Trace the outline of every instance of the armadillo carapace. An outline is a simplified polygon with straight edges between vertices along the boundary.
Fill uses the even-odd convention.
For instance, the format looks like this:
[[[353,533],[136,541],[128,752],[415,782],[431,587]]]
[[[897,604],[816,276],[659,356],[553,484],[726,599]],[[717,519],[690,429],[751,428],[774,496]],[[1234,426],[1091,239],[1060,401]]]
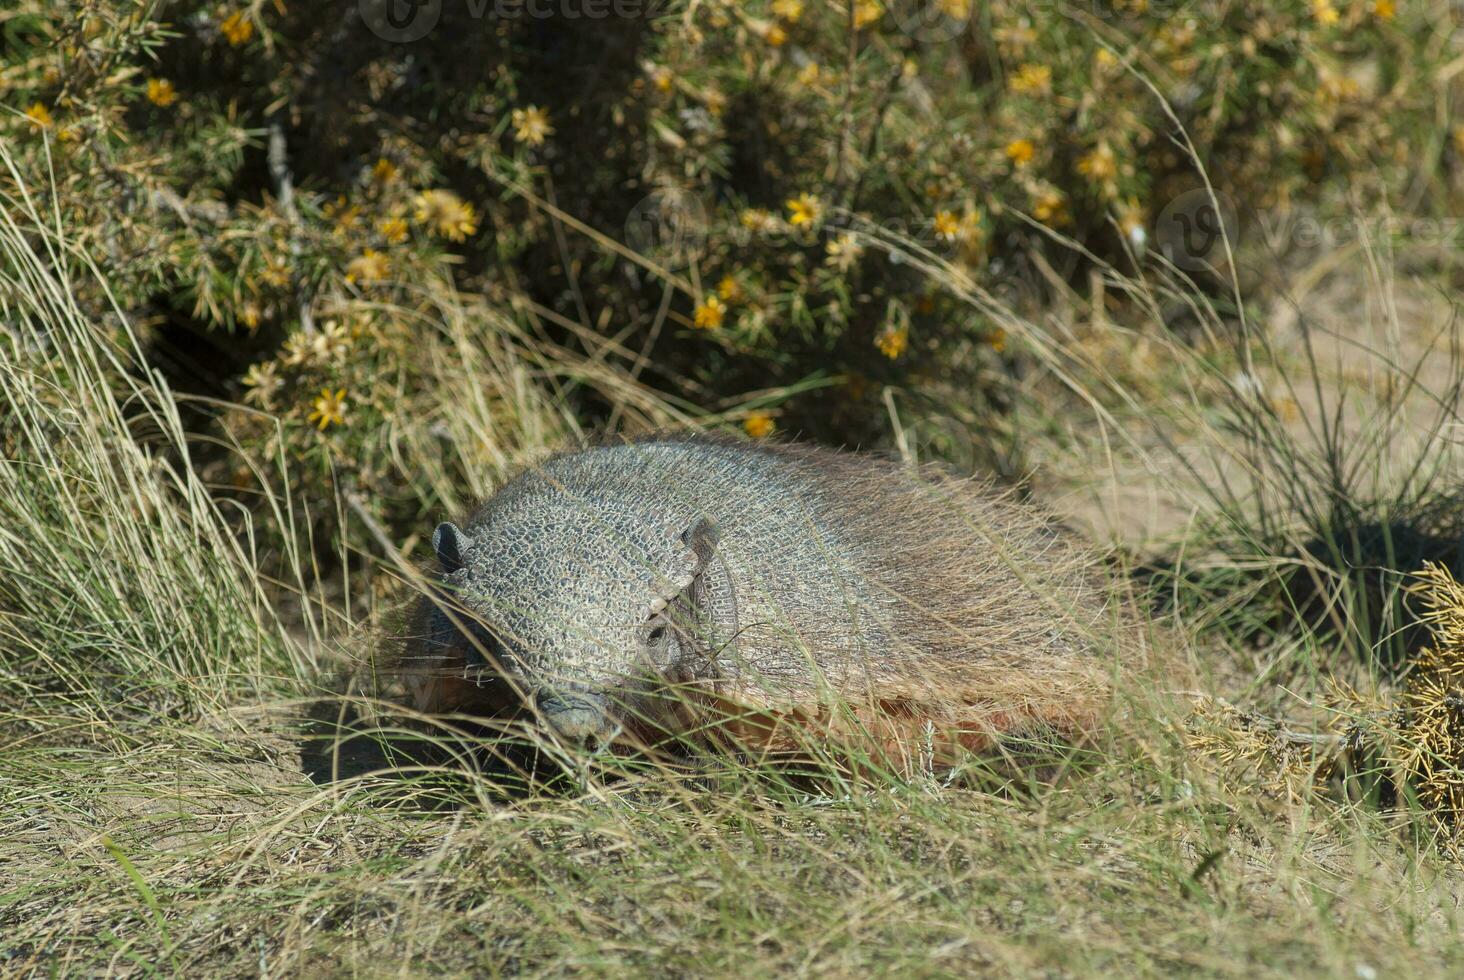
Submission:
[[[984,748],[1000,733],[1037,726],[1076,731],[1090,722],[1106,699],[1111,670],[1102,637],[1111,632],[1094,560],[1036,512],[985,485],[864,455],[696,438],[659,438],[560,454],[512,480],[459,526],[444,522],[433,536],[441,573],[439,588],[422,602],[405,655],[417,708],[519,718],[569,742],[646,742],[666,738],[732,742],[758,752],[794,751],[809,738],[859,736],[904,759]]]

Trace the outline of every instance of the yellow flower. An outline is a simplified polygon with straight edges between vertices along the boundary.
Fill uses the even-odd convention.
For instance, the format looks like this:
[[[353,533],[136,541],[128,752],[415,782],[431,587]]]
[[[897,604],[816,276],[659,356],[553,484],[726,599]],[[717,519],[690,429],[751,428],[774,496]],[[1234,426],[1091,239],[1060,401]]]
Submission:
[[[742,293],[741,286],[731,274],[722,277],[717,286],[718,297],[727,302],[734,302],[741,298]]]
[[[1026,63],[1020,66],[1010,80],[1009,85],[1012,91],[1018,93],[1044,93],[1050,91],[1051,83],[1051,70],[1048,66],[1030,63]]]
[[[1311,6],[1313,15],[1318,22],[1323,25],[1331,25],[1337,23],[1340,19],[1340,15],[1330,0],[1312,0]]]
[[[248,42],[254,34],[254,24],[246,12],[236,11],[224,20],[220,26],[220,31],[231,46],[238,47]]]
[[[25,115],[37,129],[50,129],[54,124],[53,116],[45,105],[41,102],[37,102],[25,111]]]
[[[276,365],[272,362],[258,362],[252,364],[242,379],[248,390],[244,396],[245,403],[255,403],[263,408],[270,408],[274,395],[283,387],[283,381],[279,378]]]
[[[933,229],[937,237],[945,241],[953,241],[957,236],[960,230],[960,221],[953,211],[946,210],[936,211],[933,221]]]
[[[1375,0],[1372,9],[1373,13],[1378,19],[1388,21],[1394,18],[1396,11],[1394,0]]]
[[[821,75],[821,69],[818,63],[813,61],[808,61],[799,71],[796,77],[798,82],[805,87],[813,87],[819,82]]]
[[[341,346],[334,341],[330,335],[318,330],[311,334],[302,333],[292,334],[284,342],[284,356],[280,359],[289,366],[322,364],[341,351]]]
[[[757,411],[749,414],[743,423],[744,430],[751,438],[758,439],[766,437],[774,430],[775,424],[770,415],[764,412]]]
[[[153,78],[148,80],[146,87],[146,96],[149,101],[160,107],[168,107],[175,103],[178,97],[175,86],[170,80],[161,78]]]
[[[408,222],[402,217],[390,217],[379,222],[378,229],[385,241],[389,244],[399,244],[406,240],[409,229]]]
[[[757,208],[743,209],[739,216],[739,222],[744,229],[757,233],[770,233],[778,228],[778,219],[766,210]]]
[[[671,71],[663,66],[657,66],[650,73],[652,83],[657,90],[663,93],[669,93],[673,90],[674,77]]]
[[[906,349],[908,345],[909,333],[907,326],[897,329],[884,331],[876,339],[876,344],[883,355],[892,360],[898,358]]]
[[[765,39],[771,46],[778,47],[786,43],[788,37],[786,31],[781,27],[775,24],[769,27],[765,34]]]
[[[301,332],[289,334],[284,343],[282,361],[287,366],[299,366],[309,364],[324,356],[324,348],[316,342],[315,337]]]
[[[348,282],[368,284],[384,280],[390,273],[390,262],[386,256],[372,249],[367,248],[348,264],[346,278]]]
[[[308,421],[316,423],[318,428],[322,431],[333,424],[342,426],[346,424],[345,411],[347,406],[345,389],[339,389],[334,392],[327,388],[323,388],[319,397],[313,400],[313,410],[308,417]]]
[[[385,157],[380,157],[372,169],[372,177],[376,182],[384,184],[395,182],[399,175],[399,170],[397,166]]]
[[[827,256],[825,263],[846,272],[861,256],[864,249],[852,233],[845,233],[828,241],[825,246]]]
[[[707,298],[696,307],[694,315],[694,326],[699,329],[715,330],[721,327],[727,308],[717,297],[713,296]]]
[[[238,321],[251,331],[257,329],[261,321],[263,314],[258,304],[252,301],[244,304],[239,313]]]
[[[356,227],[359,222],[361,211],[359,205],[351,204],[345,195],[339,195],[335,201],[326,205],[323,209],[323,216],[328,220],[333,221],[339,232],[347,232]]]
[[[477,232],[476,215],[472,205],[464,201],[451,190],[436,189],[419,193],[414,200],[416,222],[432,229],[438,234],[456,242],[461,242]]]
[[[880,20],[885,12],[883,6],[875,0],[855,0],[853,11],[854,28],[861,29]]]
[[[349,329],[343,324],[338,321],[333,320],[324,324],[323,328],[315,339],[314,343],[322,359],[337,359],[348,351],[351,346],[353,338]]]
[[[1066,200],[1059,191],[1049,189],[1039,193],[1033,204],[1033,216],[1044,223],[1055,225],[1064,223],[1066,219]]]
[[[1078,171],[1096,182],[1103,182],[1112,180],[1117,174],[1117,164],[1116,157],[1112,150],[1106,143],[1102,143],[1092,151],[1080,158],[1077,164]]]
[[[803,0],[773,0],[770,8],[773,14],[781,19],[791,23],[799,21],[803,13],[804,7]]]
[[[815,197],[807,193],[801,193],[798,197],[788,199],[785,204],[789,211],[788,222],[795,227],[815,224],[822,214],[823,204]]]
[[[997,327],[987,338],[988,343],[995,352],[1000,353],[1006,350],[1007,344],[1007,336],[1006,332],[1003,328]]]
[[[278,288],[282,288],[288,285],[291,279],[289,265],[284,258],[277,256],[268,256],[265,261],[265,265],[261,273],[261,278],[266,284]]]
[[[555,131],[545,110],[534,105],[512,110],[511,121],[515,131],[515,139],[530,146],[540,146]]]
[[[971,10],[970,0],[938,0],[938,7],[946,16],[956,20],[964,20],[969,18]]]
[[[702,96],[705,107],[710,115],[714,117],[721,117],[726,108],[727,102],[726,96],[715,90],[708,90]]]
[[[1005,148],[1005,155],[1018,167],[1026,165],[1034,158],[1036,150],[1034,143],[1030,139],[1022,138],[1008,143]]]

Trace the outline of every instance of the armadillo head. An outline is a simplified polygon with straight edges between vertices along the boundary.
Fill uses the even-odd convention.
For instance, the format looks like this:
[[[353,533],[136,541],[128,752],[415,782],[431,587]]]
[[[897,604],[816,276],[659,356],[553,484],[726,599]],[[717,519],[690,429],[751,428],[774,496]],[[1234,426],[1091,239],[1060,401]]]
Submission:
[[[730,581],[717,553],[719,530],[706,516],[673,507],[616,508],[599,499],[592,504],[563,493],[544,492],[497,497],[465,531],[448,522],[437,527],[433,543],[444,572],[443,592],[452,598],[434,613],[431,632],[438,643],[466,644],[469,673],[481,684],[508,684],[538,720],[560,738],[575,742],[610,742],[624,727],[637,728],[648,694],[668,683],[683,684],[713,676],[720,649],[716,637],[736,634]]]

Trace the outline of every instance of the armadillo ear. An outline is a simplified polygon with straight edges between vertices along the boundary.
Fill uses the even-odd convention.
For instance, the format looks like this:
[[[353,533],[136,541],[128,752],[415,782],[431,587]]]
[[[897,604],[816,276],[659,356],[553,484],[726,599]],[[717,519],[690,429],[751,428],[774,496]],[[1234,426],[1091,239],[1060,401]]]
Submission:
[[[714,519],[702,515],[682,535],[683,542],[694,555],[695,563],[694,577],[682,595],[673,601],[671,618],[683,632],[684,647],[697,656],[697,677],[722,653],[734,650],[739,618],[733,584],[722,556],[717,553],[721,535]]]
[[[451,574],[463,567],[467,551],[471,548],[472,540],[451,522],[444,522],[437,527],[433,536],[433,548],[444,573]]]
[[[701,516],[682,534],[682,539],[695,556],[697,565],[696,572],[701,575],[711,561],[720,539],[720,533],[716,522],[708,516]]]

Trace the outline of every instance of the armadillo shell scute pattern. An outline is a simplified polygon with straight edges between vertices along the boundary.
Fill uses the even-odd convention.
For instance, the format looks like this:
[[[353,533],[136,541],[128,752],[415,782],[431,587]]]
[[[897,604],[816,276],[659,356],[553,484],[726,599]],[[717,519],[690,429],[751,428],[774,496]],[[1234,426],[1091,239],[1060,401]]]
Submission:
[[[461,569],[445,580],[507,648],[510,667],[533,683],[612,686],[643,669],[638,643],[646,621],[688,590],[702,568],[684,536],[700,518],[716,522],[715,581],[726,586],[709,590],[711,627],[719,636],[717,676],[737,679],[739,698],[761,704],[786,702],[829,687],[848,692],[887,690],[918,698],[921,691],[1000,687],[1014,670],[1087,678],[1090,629],[1104,616],[1088,561],[1034,512],[977,483],[912,471],[878,459],[834,452],[689,439],[657,439],[563,454],[511,481],[470,518],[465,529],[472,542]]]

